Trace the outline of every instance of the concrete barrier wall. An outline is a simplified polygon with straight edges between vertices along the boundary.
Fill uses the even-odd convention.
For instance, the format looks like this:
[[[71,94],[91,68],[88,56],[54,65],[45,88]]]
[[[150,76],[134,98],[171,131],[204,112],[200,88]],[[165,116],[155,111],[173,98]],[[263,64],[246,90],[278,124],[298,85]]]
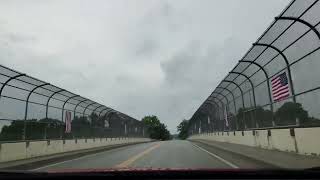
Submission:
[[[298,149],[296,149],[296,143],[295,136],[291,136],[290,133],[290,129],[278,129],[276,130],[271,130],[270,143],[270,149],[275,149],[283,151],[296,152],[298,152]],[[320,150],[319,148],[319,152],[320,154]],[[319,147],[320,149],[320,146]]]
[[[219,132],[202,134],[194,135],[188,138],[191,140],[194,139],[199,139],[238,144],[267,149],[271,149],[290,152],[293,152],[305,155],[320,155],[320,142],[317,137],[320,137],[320,127],[316,127],[312,128],[306,128],[284,129],[256,130],[245,131],[225,132]]]
[[[80,150],[102,147],[119,144],[123,144],[143,142],[148,142],[152,140],[148,138],[100,138],[96,138],[94,139],[87,139],[57,140],[39,141],[23,142],[1,143],[0,150],[0,162],[5,162],[24,159],[61,153]]]
[[[40,156],[41,156],[45,155],[48,150],[47,149],[51,147],[49,146],[47,141],[40,141],[38,142],[29,142],[29,145],[26,145],[25,150],[26,148],[26,157],[29,158]]]
[[[13,143],[1,144],[0,160],[1,162],[10,161],[18,159],[23,159],[27,157],[26,148],[26,143],[24,142],[21,142],[17,143]]]
[[[296,129],[295,133],[295,137],[299,152],[299,153],[304,154],[311,155],[309,154],[318,155],[320,154],[320,142],[318,138],[320,137],[320,128],[302,128],[300,129]]]
[[[60,140],[53,140],[48,142],[50,143],[47,146],[45,153],[46,154],[62,153],[63,151],[63,142]]]
[[[252,136],[252,131],[243,131],[243,133],[242,135],[242,131],[238,131],[234,132],[220,132],[205,134],[196,135],[189,138],[191,139],[198,138],[196,139],[212,140],[222,142],[226,142],[239,144],[251,146],[255,146],[255,138],[256,137]],[[235,133],[236,135],[233,134]]]

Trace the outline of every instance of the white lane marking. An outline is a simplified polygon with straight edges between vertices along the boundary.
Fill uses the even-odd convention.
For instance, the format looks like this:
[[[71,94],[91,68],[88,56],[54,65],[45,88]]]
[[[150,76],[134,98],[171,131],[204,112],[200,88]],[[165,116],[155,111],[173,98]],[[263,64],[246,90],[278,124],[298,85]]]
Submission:
[[[193,146],[200,149],[201,150],[216,158],[226,164],[232,167],[233,168],[239,168],[238,166],[226,160],[219,156],[208,151],[197,145],[192,143]]]
[[[115,150],[119,150],[120,148],[124,148],[128,146],[123,146],[125,147],[115,148],[117,149],[112,149],[96,153],[92,154],[85,155],[78,158],[68,160],[59,162],[52,164],[51,164],[44,166],[34,169],[30,170],[31,171],[36,171],[42,169],[43,169],[57,165],[62,164],[68,162],[74,161],[85,158],[92,156],[98,155],[104,153],[106,153],[108,151],[110,154],[110,151]]]
[[[43,169],[57,165],[62,164],[64,163],[73,161],[85,158],[89,156],[93,156],[91,155],[88,155],[84,156],[77,158],[69,160],[63,161],[57,163],[51,164],[44,166],[34,169],[30,170],[32,171],[36,171],[42,169]],[[100,153],[95,153],[97,154],[92,154],[95,155]]]

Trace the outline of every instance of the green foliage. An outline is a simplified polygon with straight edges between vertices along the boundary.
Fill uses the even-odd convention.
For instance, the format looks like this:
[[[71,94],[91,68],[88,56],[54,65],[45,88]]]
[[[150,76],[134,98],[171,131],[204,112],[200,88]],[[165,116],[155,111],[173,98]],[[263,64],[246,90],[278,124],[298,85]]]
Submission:
[[[2,129],[0,136],[0,140],[2,141],[17,140],[22,138],[23,128],[24,126],[23,121],[12,121],[10,126],[7,125],[3,126]]]
[[[87,118],[88,117],[82,116],[78,117],[77,115],[74,120],[72,122],[72,136],[79,138],[90,137],[91,135],[91,127],[90,123]],[[69,136],[71,135],[70,133]]]
[[[39,120],[37,119],[28,119],[27,121],[16,119],[18,120],[9,121],[4,125],[0,129],[0,141],[13,141],[22,140],[24,135],[27,140],[52,139],[58,139],[62,138],[66,139],[75,138],[87,138],[98,137],[117,136],[121,136],[124,134],[122,130],[124,130],[123,126],[125,121],[120,119],[114,121],[112,128],[108,127],[105,127],[105,117],[103,116],[99,117],[96,113],[92,113],[88,116],[75,116],[71,123],[71,133],[65,133],[65,123],[58,119],[44,118]],[[140,135],[142,126],[140,122],[126,121],[127,123],[128,136],[135,135],[133,136]],[[161,139],[168,139],[168,133],[162,133]],[[159,129],[165,132],[167,128],[162,124]],[[138,132],[134,132],[136,127]],[[26,134],[24,134],[24,130],[26,130]]]
[[[261,107],[262,106],[258,106],[255,108],[251,107],[247,108],[239,108],[237,115],[237,119],[239,128],[241,129],[245,128],[245,124],[247,128],[254,128],[256,122],[259,126],[260,127],[271,127],[272,125],[272,118],[273,114],[270,110],[266,110]]]
[[[272,125],[272,118],[273,114],[272,111],[267,109],[268,110],[263,109],[263,108],[259,106],[255,109],[254,113],[255,111],[255,116],[258,122],[260,128],[261,127],[271,127]]]
[[[56,119],[46,118],[38,120],[34,119],[27,120],[25,125],[24,120],[20,120],[12,121],[10,125],[4,125],[1,130],[0,137],[0,141],[6,141],[21,140],[23,135],[24,127],[26,125],[26,139],[56,139],[62,137],[62,138],[87,137],[91,137],[94,132],[94,130],[91,125],[87,118],[87,117],[80,116],[80,117],[76,116],[74,120],[72,120],[72,129],[71,133],[64,133],[64,129],[65,127],[64,123]],[[94,113],[89,117],[97,124],[98,120],[98,116]]]
[[[178,133],[179,131],[178,137],[181,139],[186,139],[188,137],[189,121],[187,120],[183,120],[177,127]]]
[[[307,120],[308,118],[308,112],[304,110],[301,104],[299,103],[289,102],[287,102],[277,110],[275,114],[275,119],[277,124],[284,124],[282,125],[291,124],[295,124],[295,122],[297,118],[300,120]]]
[[[256,122],[258,125],[258,127],[273,127],[272,120],[274,120],[276,126],[280,126],[295,125],[298,119],[301,127],[307,127],[320,126],[320,120],[314,117],[310,117],[307,110],[304,109],[301,103],[289,102],[285,102],[281,107],[277,109],[274,113],[270,110],[266,108],[262,108],[261,106],[244,108],[239,108],[235,120],[238,128],[241,129],[250,128],[254,128]],[[195,119],[201,119],[201,115],[197,114]],[[231,129],[236,129],[235,127]],[[230,122],[233,123],[235,122]]]
[[[171,139],[171,137],[170,133],[167,129],[166,125],[165,125],[162,123],[160,121],[156,116],[145,116],[142,120],[142,122],[146,125],[148,133],[149,133],[150,138],[160,140],[167,140]]]
[[[91,113],[89,117],[91,120],[91,122],[92,126],[97,127],[95,126],[100,126],[101,124],[101,122],[104,122],[100,120],[98,115],[95,113]]]
[[[26,124],[23,120],[12,121],[10,125],[4,125],[2,129],[0,135],[0,140],[2,141],[21,140],[23,135],[24,127],[25,125],[26,127],[26,139],[34,139],[55,138],[59,138],[61,134],[61,130],[63,129],[63,125],[59,120],[51,119],[50,118],[46,119],[45,118],[38,121],[36,119],[32,119],[28,120]]]

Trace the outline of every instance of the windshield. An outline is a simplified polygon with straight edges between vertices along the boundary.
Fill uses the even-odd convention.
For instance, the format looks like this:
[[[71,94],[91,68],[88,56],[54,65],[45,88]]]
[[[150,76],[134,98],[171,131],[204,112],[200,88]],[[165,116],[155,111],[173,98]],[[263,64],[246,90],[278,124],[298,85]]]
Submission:
[[[105,1],[94,0],[90,1],[0,1],[0,170],[55,171],[106,169],[188,169],[192,170],[207,169],[301,169],[320,167],[320,143],[317,139],[320,134],[320,4],[317,0],[269,1],[244,0],[238,1],[191,0],[185,1],[113,0]]]

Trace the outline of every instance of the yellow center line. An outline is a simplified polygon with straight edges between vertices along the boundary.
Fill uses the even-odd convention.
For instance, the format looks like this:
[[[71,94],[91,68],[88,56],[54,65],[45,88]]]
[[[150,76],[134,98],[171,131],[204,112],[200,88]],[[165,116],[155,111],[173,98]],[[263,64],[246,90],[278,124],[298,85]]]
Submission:
[[[134,156],[133,156],[125,161],[115,166],[117,168],[125,168],[127,167],[140,158],[145,155],[149,153],[153,150],[159,147],[161,143],[158,143],[152,146],[140,153]]]

